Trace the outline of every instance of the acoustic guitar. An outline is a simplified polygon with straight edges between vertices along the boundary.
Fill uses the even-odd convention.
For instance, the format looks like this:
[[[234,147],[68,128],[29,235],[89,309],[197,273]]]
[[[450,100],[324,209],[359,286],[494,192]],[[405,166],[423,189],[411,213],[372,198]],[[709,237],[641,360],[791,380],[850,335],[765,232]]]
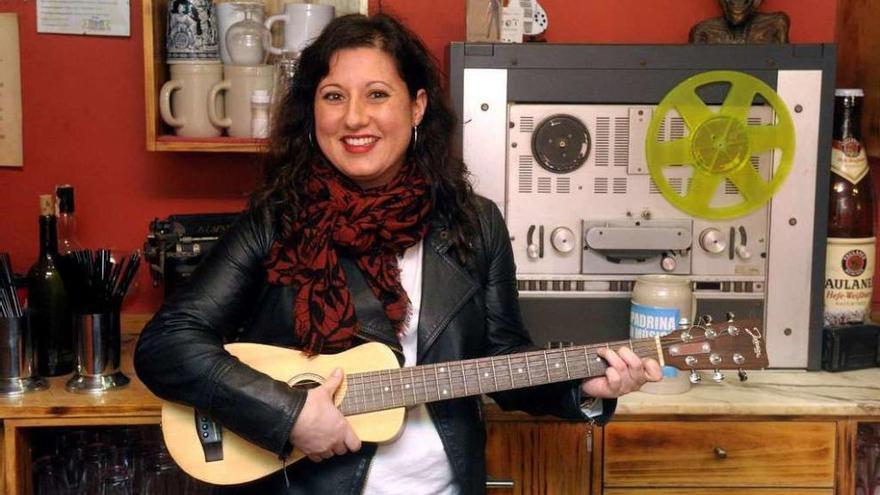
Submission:
[[[713,369],[715,380],[724,379],[720,369],[738,369],[740,379],[745,380],[745,369],[765,368],[768,364],[762,332],[750,322],[735,322],[730,314],[727,322],[714,324],[705,316],[699,324],[660,337],[567,347],[401,368],[392,350],[383,344],[367,343],[338,354],[309,356],[297,350],[252,343],[230,343],[225,348],[244,363],[292,386],[316,386],[337,367],[345,370],[345,377],[333,399],[361,440],[367,442],[386,442],[394,440],[403,426],[407,407],[430,402],[603,375],[607,364],[596,353],[601,348],[630,347],[637,355],[656,359],[662,364],[690,371],[692,382],[699,379],[698,369]],[[186,473],[208,483],[222,485],[240,484],[264,477],[305,456],[295,448],[284,463],[274,454],[251,443],[189,407],[165,401],[162,408],[162,430],[169,453]]]

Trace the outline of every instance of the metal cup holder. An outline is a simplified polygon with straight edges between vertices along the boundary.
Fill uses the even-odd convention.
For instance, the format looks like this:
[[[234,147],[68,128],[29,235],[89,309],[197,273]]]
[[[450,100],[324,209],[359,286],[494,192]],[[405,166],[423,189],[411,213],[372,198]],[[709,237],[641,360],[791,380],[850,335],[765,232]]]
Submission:
[[[28,315],[18,317],[0,318],[0,396],[14,396],[30,391],[48,388],[48,383],[42,378],[36,375],[36,367],[32,336],[29,330]]]
[[[75,316],[76,364],[74,373],[65,386],[68,391],[78,393],[96,393],[123,387],[129,383],[130,379],[120,371],[120,356],[121,352],[120,335],[120,320],[118,311],[105,313],[81,314]]]

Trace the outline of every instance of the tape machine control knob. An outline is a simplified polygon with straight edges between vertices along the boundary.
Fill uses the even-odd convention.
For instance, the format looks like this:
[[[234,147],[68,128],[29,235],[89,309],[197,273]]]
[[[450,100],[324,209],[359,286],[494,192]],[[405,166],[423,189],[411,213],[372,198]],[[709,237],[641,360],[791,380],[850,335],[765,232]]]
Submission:
[[[745,245],[739,245],[735,247],[735,252],[738,257],[743,260],[748,260],[752,257],[751,252]]]
[[[676,269],[677,265],[677,261],[674,256],[664,255],[661,261],[661,267],[664,272],[672,272]]]
[[[574,249],[575,237],[573,231],[566,227],[558,227],[551,232],[551,237],[550,239],[552,247],[557,251],[564,254],[570,252]]]
[[[726,250],[727,244],[720,229],[714,228],[708,228],[702,231],[699,237],[699,243],[701,248],[705,251],[712,254],[718,254],[723,252]]]

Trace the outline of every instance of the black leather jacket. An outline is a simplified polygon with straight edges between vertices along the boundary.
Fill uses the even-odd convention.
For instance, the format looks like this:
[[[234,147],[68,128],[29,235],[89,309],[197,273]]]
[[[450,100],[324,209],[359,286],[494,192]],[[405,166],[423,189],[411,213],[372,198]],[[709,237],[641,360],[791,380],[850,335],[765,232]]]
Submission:
[[[187,403],[209,414],[226,428],[279,455],[289,451],[289,434],[303,405],[305,394],[246,366],[224,351],[223,344],[230,341],[247,341],[294,347],[298,344],[292,330],[292,294],[289,288],[267,284],[263,262],[277,233],[269,215],[263,210],[248,210],[199,266],[189,283],[168,299],[140,336],[135,355],[135,365],[139,378],[160,398]],[[426,238],[422,268],[424,284],[418,327],[418,364],[434,363],[524,351],[533,345],[522,323],[518,305],[514,263],[507,229],[496,205],[479,197],[480,238],[475,240],[476,267],[467,270],[451,250],[443,225],[433,225]],[[429,403],[428,408],[463,494],[485,492],[484,428],[479,396]],[[304,459],[287,468],[289,487],[280,472],[250,485],[229,489],[228,493],[351,494],[361,493],[376,446],[366,443],[360,452],[335,457],[317,464]],[[572,419],[584,419],[578,382],[567,382],[492,394],[492,398],[504,409],[519,409],[535,414],[549,414]],[[362,308],[379,301],[364,301],[364,291],[353,289],[356,310],[365,338],[399,346],[378,321],[363,318]],[[616,402],[605,400],[601,422],[610,417]]]

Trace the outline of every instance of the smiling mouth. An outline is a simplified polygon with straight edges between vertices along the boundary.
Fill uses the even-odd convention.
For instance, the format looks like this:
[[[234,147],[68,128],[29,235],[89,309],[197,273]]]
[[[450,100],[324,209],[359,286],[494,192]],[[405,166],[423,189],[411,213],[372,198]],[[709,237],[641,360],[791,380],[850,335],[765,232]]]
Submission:
[[[375,137],[347,137],[343,139],[343,143],[349,146],[360,147],[372,145],[374,143],[379,139]]]

